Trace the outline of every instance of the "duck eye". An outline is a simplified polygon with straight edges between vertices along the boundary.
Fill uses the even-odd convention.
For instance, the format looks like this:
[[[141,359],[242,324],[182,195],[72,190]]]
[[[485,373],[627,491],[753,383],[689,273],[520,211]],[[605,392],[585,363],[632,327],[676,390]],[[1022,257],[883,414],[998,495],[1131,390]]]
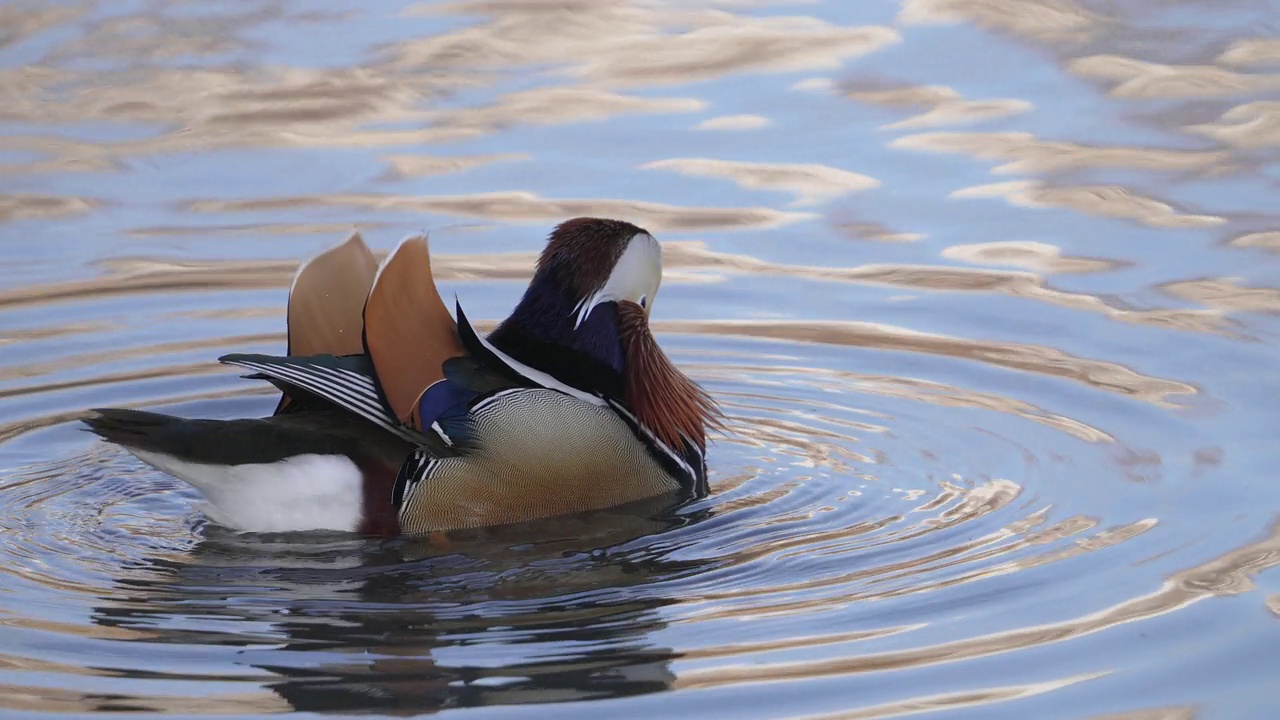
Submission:
[[[647,298],[643,297],[640,300],[640,305],[642,309],[647,307]]]

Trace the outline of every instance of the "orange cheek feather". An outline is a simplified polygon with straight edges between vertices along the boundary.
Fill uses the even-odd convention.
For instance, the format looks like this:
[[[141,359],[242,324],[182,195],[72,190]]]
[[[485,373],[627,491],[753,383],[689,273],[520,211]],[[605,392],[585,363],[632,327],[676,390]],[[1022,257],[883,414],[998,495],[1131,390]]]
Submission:
[[[640,422],[650,429],[662,442],[675,449],[681,448],[684,437],[705,451],[707,427],[723,429],[723,415],[708,393],[678,370],[666,356],[650,332],[644,309],[632,302],[618,302],[618,324],[625,355],[625,368],[624,372],[626,400]]]

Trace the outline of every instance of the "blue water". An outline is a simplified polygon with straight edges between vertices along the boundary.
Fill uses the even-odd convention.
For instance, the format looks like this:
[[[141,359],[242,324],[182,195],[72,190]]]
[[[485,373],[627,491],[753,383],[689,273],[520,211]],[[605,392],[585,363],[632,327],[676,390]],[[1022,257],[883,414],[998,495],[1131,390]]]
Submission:
[[[905,0],[900,2],[722,2],[196,3],[13,3],[0,8],[0,717],[75,715],[462,714],[486,717],[1023,718],[1166,720],[1272,717],[1280,700],[1280,487],[1274,481],[1280,388],[1280,219],[1275,215],[1280,118],[1280,22],[1273,2],[1108,3],[1095,0]],[[213,361],[228,350],[280,352],[288,283],[298,262],[359,230],[377,250],[427,230],[442,291],[488,322],[508,313],[552,225],[584,213],[629,219],[665,241],[666,278],[652,318],[666,351],[723,403],[731,422],[711,450],[712,496],[681,508],[632,508],[416,542],[381,542],[343,536],[239,536],[202,519],[194,491],[77,429],[85,408],[109,405],[224,418],[269,414],[275,398]]]

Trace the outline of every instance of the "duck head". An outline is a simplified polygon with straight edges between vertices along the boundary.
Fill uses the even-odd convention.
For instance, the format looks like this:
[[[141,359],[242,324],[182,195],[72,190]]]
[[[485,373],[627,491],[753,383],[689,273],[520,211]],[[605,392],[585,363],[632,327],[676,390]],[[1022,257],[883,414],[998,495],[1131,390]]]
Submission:
[[[611,394],[622,394],[620,373],[624,370],[625,353],[619,329],[618,303],[631,302],[648,312],[661,282],[662,262],[661,247],[650,233],[627,222],[595,218],[575,218],[556,227],[538,261],[535,274],[521,300],[508,319],[489,337],[493,343],[519,360],[581,388]]]
[[[640,422],[670,447],[679,448],[687,442],[705,449],[705,427],[718,424],[718,412],[711,398],[672,364],[651,334],[648,319],[662,280],[662,249],[656,239],[645,230],[627,222],[596,218],[575,218],[556,227],[540,257],[534,277],[516,309],[488,339],[511,356],[574,387],[626,402]]]
[[[577,301],[574,325],[579,330],[596,308],[609,303],[627,302],[640,306],[646,313],[660,286],[662,271],[662,251],[657,239],[642,229],[625,222],[580,218],[564,223],[556,229],[539,261],[538,274],[543,276],[542,282],[561,282],[572,295],[581,298]]]

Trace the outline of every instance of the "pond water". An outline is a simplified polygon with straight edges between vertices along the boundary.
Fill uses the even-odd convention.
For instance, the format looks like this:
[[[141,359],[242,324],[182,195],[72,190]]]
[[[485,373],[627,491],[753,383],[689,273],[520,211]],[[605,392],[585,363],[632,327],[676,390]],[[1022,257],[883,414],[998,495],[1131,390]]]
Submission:
[[[846,2],[552,0],[410,3],[104,1],[4,3],[0,15],[0,718],[84,715],[445,714],[483,717],[998,718],[1169,720],[1276,717],[1280,703],[1280,213],[1280,14],[1273,0],[922,0]],[[78,429],[85,408],[122,405],[218,419],[269,414],[274,395],[213,360],[226,351],[282,352],[286,290],[296,263],[359,230],[376,250],[428,231],[442,291],[491,324],[512,307],[551,226],[584,213],[632,220],[665,241],[666,278],[653,321],[667,352],[724,404],[730,423],[711,448],[712,496],[678,508],[631,508],[415,543],[328,535],[237,536],[202,519],[194,491]]]

